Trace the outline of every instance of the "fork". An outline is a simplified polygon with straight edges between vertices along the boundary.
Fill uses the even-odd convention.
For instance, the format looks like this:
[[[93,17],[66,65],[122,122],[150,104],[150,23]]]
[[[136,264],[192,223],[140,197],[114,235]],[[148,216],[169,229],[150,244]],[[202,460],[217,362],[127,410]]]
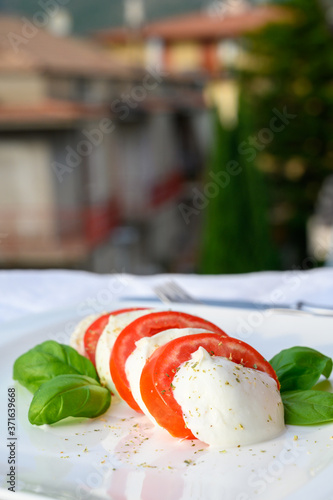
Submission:
[[[201,302],[192,296],[179,285],[174,281],[170,280],[160,285],[154,287],[153,289],[156,294],[161,300],[162,302],[169,303],[175,303],[180,302],[200,304]]]
[[[315,305],[300,301],[294,304],[277,304],[269,303],[269,304],[238,300],[215,300],[201,301],[195,298],[182,288],[179,284],[172,280],[169,280],[153,288],[155,293],[163,303],[170,303],[207,304],[218,306],[255,309],[265,310],[270,309],[279,312],[302,313],[325,316],[329,316],[333,317],[333,308],[317,306]]]

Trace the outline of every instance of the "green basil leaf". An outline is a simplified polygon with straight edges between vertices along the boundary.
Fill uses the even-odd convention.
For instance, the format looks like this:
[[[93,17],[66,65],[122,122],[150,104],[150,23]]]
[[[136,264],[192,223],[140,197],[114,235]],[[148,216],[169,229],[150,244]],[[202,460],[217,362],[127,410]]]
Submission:
[[[79,354],[76,350],[69,346],[57,343],[51,340],[38,345],[21,356],[15,361],[13,371],[13,379],[18,381],[26,388],[33,393],[45,382],[61,374],[75,374],[86,375],[98,381],[98,377],[94,367],[90,360]]]
[[[270,363],[274,369],[281,385],[281,392],[311,389],[317,382],[322,374],[328,379],[332,371],[332,359],[311,348],[305,347],[294,347],[282,351],[271,359]]]
[[[39,425],[48,424],[52,424],[68,417],[82,417],[93,418],[102,414],[109,408],[111,401],[111,393],[94,379],[81,375],[60,375],[41,385],[35,394],[30,405],[28,417],[31,424]]]
[[[333,393],[313,390],[307,390],[305,391],[294,391],[286,392],[281,395],[284,406],[285,416],[285,423],[291,425],[310,425],[327,423],[333,421]]]

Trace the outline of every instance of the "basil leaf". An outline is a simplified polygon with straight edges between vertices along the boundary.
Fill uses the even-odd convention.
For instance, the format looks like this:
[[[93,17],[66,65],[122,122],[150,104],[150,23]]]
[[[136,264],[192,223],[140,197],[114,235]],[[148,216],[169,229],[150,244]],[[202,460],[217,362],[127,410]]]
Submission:
[[[284,406],[285,416],[285,423],[292,425],[310,425],[327,423],[333,421],[333,393],[313,390],[308,390],[304,391],[292,391],[281,394]]]
[[[281,385],[281,392],[299,390],[311,389],[317,382],[322,374],[328,379],[332,371],[332,359],[311,348],[305,347],[294,347],[282,351],[271,359],[270,363],[274,369]]]
[[[111,394],[107,389],[103,387],[95,380],[87,376],[75,375],[60,375],[42,384],[33,397],[29,410],[28,416],[30,423],[35,425],[52,424],[61,420],[67,417],[83,417],[94,418],[104,413],[110,405],[111,401]]]
[[[13,379],[18,381],[31,392],[34,393],[44,382],[62,374],[77,374],[86,375],[96,380],[99,380],[96,371],[92,363],[86,358],[80,355],[76,350],[69,346],[57,343],[51,340],[38,345],[19,357],[14,364],[13,375]]]

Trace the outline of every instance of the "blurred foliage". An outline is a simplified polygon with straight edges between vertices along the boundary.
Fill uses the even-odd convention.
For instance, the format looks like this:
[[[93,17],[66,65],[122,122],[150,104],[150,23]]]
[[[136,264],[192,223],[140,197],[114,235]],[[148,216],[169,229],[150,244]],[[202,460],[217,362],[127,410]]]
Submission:
[[[266,174],[269,184],[271,200],[271,219],[276,243],[280,249],[281,267],[301,266],[307,256],[306,241],[306,228],[308,219],[312,215],[320,187],[324,179],[333,169],[333,38],[321,2],[317,0],[285,0],[283,5],[290,8],[294,19],[292,23],[271,25],[259,33],[249,36],[246,42],[251,58],[255,62],[252,68],[241,75],[241,84],[255,110],[253,117],[254,131],[269,126],[274,109],[297,116],[281,132],[277,133],[258,158],[257,164]]]
[[[214,112],[215,145],[213,149],[205,182],[206,189],[211,181],[218,185],[218,195],[211,198],[204,214],[203,248],[200,261],[199,272],[210,274],[219,273],[223,274],[259,271],[276,267],[276,258],[269,234],[267,190],[264,175],[241,153],[239,145],[246,142],[252,126],[252,116],[245,100],[241,99],[240,103],[238,127],[230,130],[223,127],[217,111]]]
[[[210,168],[219,168],[231,159],[238,159],[243,167],[243,174],[232,180],[228,188],[221,190],[219,198],[211,201],[204,226],[204,243],[200,271],[214,273],[254,271],[264,269],[304,268],[307,256],[306,239],[307,221],[313,213],[319,189],[324,179],[333,169],[333,38],[321,4],[316,0],[286,0],[282,4],[291,9],[293,21],[268,26],[263,30],[247,37],[243,44],[248,56],[247,68],[239,75],[241,95],[238,127],[233,131],[216,131],[214,152]],[[272,239],[278,255],[277,261],[271,246]],[[267,230],[267,218],[270,223],[271,235]],[[275,116],[280,116],[279,120],[271,121]],[[268,196],[269,206],[264,200]]]

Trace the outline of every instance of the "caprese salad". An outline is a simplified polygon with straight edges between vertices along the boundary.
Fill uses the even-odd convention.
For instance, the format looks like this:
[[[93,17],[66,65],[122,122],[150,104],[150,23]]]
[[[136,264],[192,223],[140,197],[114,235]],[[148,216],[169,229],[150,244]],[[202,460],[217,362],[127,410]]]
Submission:
[[[232,446],[250,444],[274,438],[284,430],[284,411],[279,389],[279,382],[273,368],[257,351],[247,344],[229,336],[218,326],[205,319],[182,312],[135,308],[114,311],[110,313],[85,318],[74,331],[70,343],[79,353],[87,357],[95,366],[102,385],[121,398],[133,409],[146,415],[154,424],[167,430],[172,436],[183,439],[198,439],[212,446]]]
[[[180,439],[198,439],[212,446],[230,447],[256,443],[274,438],[282,432],[285,425],[322,425],[333,421],[333,393],[315,389],[322,376],[330,378],[333,366],[332,358],[309,347],[297,346],[282,350],[268,362],[250,345],[229,336],[218,326],[205,319],[179,311],[165,311],[143,308],[130,308],[89,316],[78,324],[71,337],[70,346],[51,340],[45,340],[17,358],[13,368],[13,378],[34,394],[27,415],[33,425],[53,424],[69,417],[95,418],[105,413],[111,404],[111,393],[123,399],[132,409],[145,414],[153,423]]]

